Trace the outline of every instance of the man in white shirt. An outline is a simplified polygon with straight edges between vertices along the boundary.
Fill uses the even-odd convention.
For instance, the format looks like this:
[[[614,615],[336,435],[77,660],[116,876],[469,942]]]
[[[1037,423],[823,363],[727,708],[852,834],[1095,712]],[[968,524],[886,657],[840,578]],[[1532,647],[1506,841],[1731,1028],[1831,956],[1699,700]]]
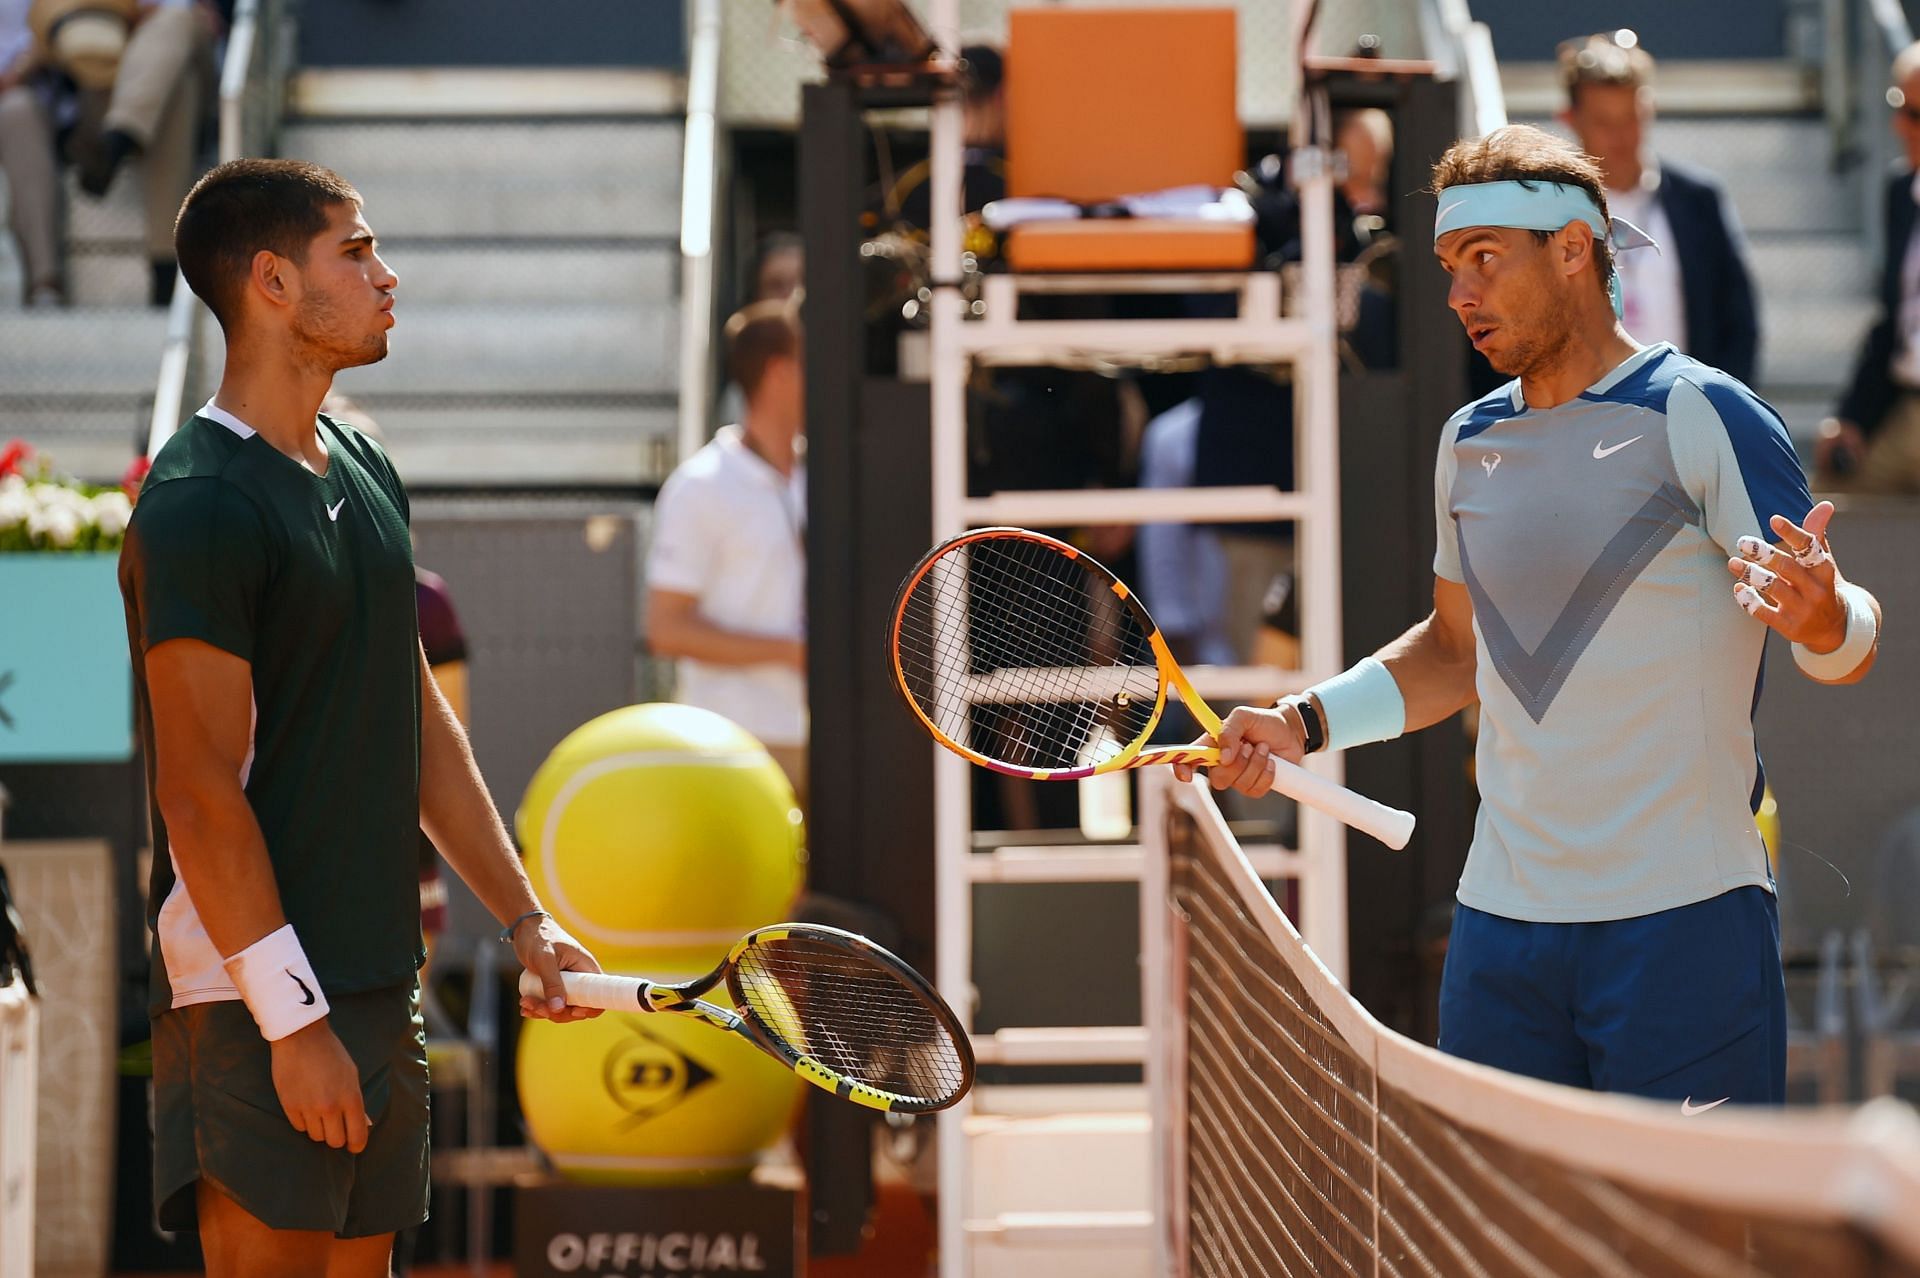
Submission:
[[[1559,118],[1603,171],[1609,209],[1645,231],[1659,247],[1657,252],[1624,254],[1617,264],[1624,299],[1623,327],[1644,345],[1667,341],[1683,352],[1746,383],[1756,382],[1759,333],[1758,311],[1743,237],[1730,200],[1712,175],[1657,160],[1647,140],[1654,120],[1653,60],[1633,31],[1624,29],[1571,39],[1558,48],[1560,75],[1569,103]]]
[[[725,715],[762,741],[787,773],[804,803],[806,795],[805,496],[801,338],[797,310],[790,299],[757,303],[732,316],[726,327],[729,375],[746,395],[742,422],[726,427],[670,475],[655,505],[650,555],[647,636],[652,654],[678,660],[678,700]]]

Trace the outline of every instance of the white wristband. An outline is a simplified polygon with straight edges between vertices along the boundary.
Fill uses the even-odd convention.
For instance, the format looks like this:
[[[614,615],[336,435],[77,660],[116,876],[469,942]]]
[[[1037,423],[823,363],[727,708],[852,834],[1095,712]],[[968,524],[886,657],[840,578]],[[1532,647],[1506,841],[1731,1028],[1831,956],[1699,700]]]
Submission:
[[[1322,706],[1327,751],[1340,751],[1359,745],[1397,738],[1405,732],[1405,701],[1395,678],[1376,657],[1367,657],[1343,673],[1307,690]]]
[[[1818,679],[1833,680],[1844,678],[1858,668],[1872,651],[1878,638],[1878,629],[1867,590],[1849,582],[1841,582],[1836,591],[1847,612],[1845,636],[1839,647],[1829,653],[1817,654],[1798,642],[1791,645],[1795,662],[1804,672]]]
[[[328,1015],[330,1005],[290,923],[224,960],[224,966],[266,1040],[277,1041]]]

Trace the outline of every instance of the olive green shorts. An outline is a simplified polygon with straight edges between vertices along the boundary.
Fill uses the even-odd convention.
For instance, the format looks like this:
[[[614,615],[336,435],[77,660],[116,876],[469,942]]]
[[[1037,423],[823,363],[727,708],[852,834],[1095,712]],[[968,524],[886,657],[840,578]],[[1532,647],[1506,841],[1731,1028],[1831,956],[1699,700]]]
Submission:
[[[376,1236],[416,1225],[426,1218],[430,1185],[428,1071],[417,987],[395,987],[331,998],[330,1025],[358,1067],[371,1128],[366,1148],[358,1156],[315,1140],[292,1126],[281,1107],[272,1078],[271,1050],[243,1003],[229,1000],[168,1010],[153,1020],[155,1193],[159,1227],[176,1231],[197,1229],[195,1185],[203,1177],[258,1219],[276,1229],[323,1231],[345,1238]]]

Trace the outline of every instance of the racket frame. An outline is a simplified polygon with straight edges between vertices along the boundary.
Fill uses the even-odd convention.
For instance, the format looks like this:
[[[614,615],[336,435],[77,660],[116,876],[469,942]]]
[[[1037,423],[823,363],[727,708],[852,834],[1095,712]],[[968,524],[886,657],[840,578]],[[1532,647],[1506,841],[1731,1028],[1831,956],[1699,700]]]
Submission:
[[[1218,749],[1209,745],[1147,748],[1146,742],[1160,722],[1171,686],[1207,736],[1217,739],[1224,725],[1181,669],[1145,607],[1119,578],[1092,556],[1063,541],[1031,530],[1011,527],[975,529],[937,545],[922,558],[897,591],[887,638],[888,657],[898,694],[938,743],[976,764],[1007,775],[1038,781],[1060,781],[1166,764],[1212,767],[1220,762]],[[947,735],[928,715],[912,691],[900,660],[900,637],[908,603],[915,588],[937,563],[960,546],[991,540],[1036,542],[1081,565],[1107,586],[1143,632],[1154,655],[1159,681],[1152,712],[1134,739],[1112,757],[1090,766],[1047,769],[1024,768],[989,758]],[[1268,785],[1326,813],[1396,850],[1406,847],[1416,826],[1412,814],[1379,803],[1274,754],[1267,759]],[[958,643],[968,643],[964,617]],[[935,634],[935,645],[956,640]],[[1145,666],[1131,665],[1117,668],[1136,670]]]
[[[706,975],[675,984],[641,978],[606,976],[621,986],[621,1002],[608,1010],[683,1014],[744,1038],[813,1085],[846,1100],[878,1111],[906,1114],[932,1112],[952,1106],[970,1090],[976,1069],[970,1039],[956,1016],[922,975],[883,947],[855,933],[815,924],[782,923],[756,929],[736,941],[723,961]],[[928,1098],[901,1095],[842,1075],[813,1056],[801,1051],[758,1017],[741,987],[739,969],[742,958],[757,944],[790,939],[808,940],[839,950],[890,971],[946,1031],[961,1062],[961,1078],[950,1097]],[[700,997],[723,985],[735,1005],[728,1008]],[[595,976],[601,974],[563,973],[563,978]]]
[[[999,526],[975,529],[941,543],[924,555],[896,592],[887,639],[887,657],[895,689],[909,709],[939,743],[980,767],[1028,780],[1063,781],[1139,768],[1182,763],[1206,767],[1218,762],[1218,750],[1208,747],[1181,746],[1148,748],[1147,743],[1164,714],[1170,686],[1208,735],[1218,735],[1223,723],[1183,673],[1150,613],[1122,580],[1096,558],[1062,540],[1023,528]],[[957,549],[976,542],[1022,540],[1043,545],[1082,565],[1116,597],[1145,635],[1156,662],[1159,683],[1154,705],[1141,730],[1117,754],[1094,765],[1067,768],[1033,769],[1003,763],[953,739],[930,718],[911,689],[900,659],[900,634],[910,596],[932,567]]]

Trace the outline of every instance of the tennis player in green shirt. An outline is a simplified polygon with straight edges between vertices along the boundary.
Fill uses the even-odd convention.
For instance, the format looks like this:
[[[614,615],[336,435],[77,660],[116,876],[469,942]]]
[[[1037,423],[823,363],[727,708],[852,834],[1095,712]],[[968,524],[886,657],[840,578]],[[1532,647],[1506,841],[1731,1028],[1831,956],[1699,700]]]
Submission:
[[[175,230],[181,271],[224,330],[227,362],[218,392],[157,455],[134,512],[119,566],[150,792],[155,855],[151,897],[156,1201],[163,1228],[198,1229],[212,1278],[385,1278],[394,1232],[425,1219],[429,1185],[427,1074],[416,974],[423,958],[416,863],[421,827],[504,926],[518,961],[544,980],[546,999],[522,999],[523,1013],[565,1021],[593,1014],[564,1007],[558,973],[599,965],[542,910],[477,770],[463,730],[424,665],[417,622],[407,494],[379,444],[317,411],[336,372],[386,357],[397,277],[380,257],[357,191],[332,171],[287,160],[241,160],[214,168],[186,197]]]

